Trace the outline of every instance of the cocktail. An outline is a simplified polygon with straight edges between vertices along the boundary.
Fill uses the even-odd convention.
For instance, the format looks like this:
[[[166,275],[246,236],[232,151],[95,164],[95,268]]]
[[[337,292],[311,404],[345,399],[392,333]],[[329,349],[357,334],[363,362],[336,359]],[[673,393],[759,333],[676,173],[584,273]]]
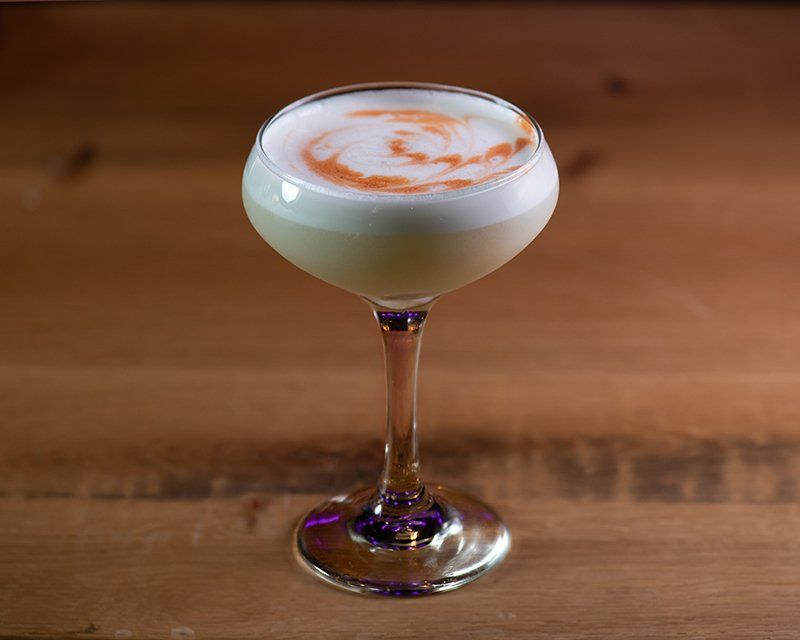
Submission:
[[[323,579],[350,590],[389,595],[417,595],[456,588],[480,576],[505,557],[511,535],[497,514],[480,501],[450,488],[424,485],[421,481],[415,415],[417,369],[421,335],[432,303],[442,294],[481,278],[509,261],[539,234],[554,210],[559,190],[556,165],[538,124],[522,110],[501,99],[477,91],[426,83],[379,83],[343,87],[309,96],[284,108],[263,125],[245,166],[242,197],[250,220],[262,237],[281,255],[310,274],[363,297],[372,308],[383,337],[387,376],[387,437],[384,466],[377,485],[334,497],[312,509],[296,529],[296,551],[302,562]]]

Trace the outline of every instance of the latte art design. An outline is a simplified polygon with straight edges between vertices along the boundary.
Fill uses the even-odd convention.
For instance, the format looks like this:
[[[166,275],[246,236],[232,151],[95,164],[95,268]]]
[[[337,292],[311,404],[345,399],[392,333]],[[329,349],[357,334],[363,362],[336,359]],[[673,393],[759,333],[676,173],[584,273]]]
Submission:
[[[477,185],[488,185],[520,169],[530,161],[539,146],[538,132],[527,117],[509,107],[480,97],[442,91],[388,89],[333,96],[294,108],[270,122],[261,137],[262,147],[267,156],[289,175],[328,190],[344,194],[424,196],[430,194],[455,191]]]
[[[302,160],[309,170],[326,181],[346,188],[364,191],[412,194],[460,189],[494,180],[518,169],[525,160],[535,142],[533,129],[527,121],[518,117],[519,135],[511,141],[502,141],[487,147],[482,145],[476,134],[476,122],[479,118],[472,116],[459,117],[419,109],[364,109],[347,112],[346,116],[355,122],[351,125],[325,131],[314,137],[302,147]]]

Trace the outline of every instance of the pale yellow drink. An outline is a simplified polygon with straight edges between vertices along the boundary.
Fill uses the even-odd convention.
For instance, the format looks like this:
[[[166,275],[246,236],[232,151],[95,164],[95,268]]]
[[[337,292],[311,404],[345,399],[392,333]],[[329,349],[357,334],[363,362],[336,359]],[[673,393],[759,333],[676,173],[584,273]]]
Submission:
[[[391,308],[404,308],[467,284],[500,267],[527,246],[543,228],[554,209],[559,189],[556,165],[540,130],[523,114],[510,105],[480,94],[467,95],[438,90],[397,89],[371,90],[314,101],[311,105],[291,105],[263,127],[248,160],[243,177],[243,199],[250,221],[266,241],[285,258],[316,277]]]

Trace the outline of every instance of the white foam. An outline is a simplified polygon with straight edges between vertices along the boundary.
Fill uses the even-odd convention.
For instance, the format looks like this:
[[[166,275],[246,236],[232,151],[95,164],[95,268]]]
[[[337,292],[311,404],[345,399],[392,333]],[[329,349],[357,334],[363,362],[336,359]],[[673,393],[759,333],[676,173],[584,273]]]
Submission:
[[[354,92],[326,97],[290,109],[272,121],[262,134],[260,143],[266,156],[285,174],[326,190],[353,195],[361,194],[414,195],[458,190],[480,184],[490,184],[518,170],[533,157],[539,142],[530,124],[510,108],[479,96],[442,90],[400,89],[395,88]]]
[[[558,191],[558,175],[553,157],[539,128],[534,126],[535,143],[521,150],[523,154],[529,154],[521,167],[504,177],[462,189],[404,194],[349,189],[322,179],[301,163],[302,153],[290,151],[303,140],[312,140],[328,122],[323,117],[334,120],[354,108],[381,107],[390,101],[394,105],[441,111],[446,104],[451,113],[478,114],[486,125],[481,130],[482,139],[511,141],[518,137],[517,110],[486,98],[443,90],[393,89],[354,92],[314,99],[304,104],[289,106],[263,129],[252,150],[243,174],[243,196],[248,213],[257,229],[270,216],[279,216],[300,225],[349,234],[400,235],[451,233],[482,227],[532,212],[542,216],[542,226],[552,211]]]

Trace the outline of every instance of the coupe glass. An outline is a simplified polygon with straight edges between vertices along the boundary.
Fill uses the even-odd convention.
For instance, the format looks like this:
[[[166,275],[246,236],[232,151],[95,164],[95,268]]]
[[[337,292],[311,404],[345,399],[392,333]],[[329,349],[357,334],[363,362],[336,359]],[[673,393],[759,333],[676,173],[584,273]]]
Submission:
[[[314,276],[362,296],[371,306],[383,338],[387,379],[387,434],[384,466],[376,485],[337,495],[316,506],[300,523],[295,532],[296,556],[318,576],[333,584],[354,591],[388,595],[418,595],[454,589],[479,577],[502,560],[510,546],[510,533],[496,512],[480,501],[457,490],[421,482],[415,415],[417,374],[420,341],[431,306],[438,296],[482,277],[504,264],[531,242],[549,220],[559,192],[556,165],[538,124],[526,112],[494,96],[461,88],[423,83],[375,83],[342,87],[309,96],[284,108],[262,126],[246,164],[243,180],[243,199],[250,221],[266,241],[288,260]],[[298,107],[336,95],[396,89],[412,89],[463,94],[486,100],[511,111],[535,138],[535,150],[523,165],[489,183],[419,196],[330,190],[285,171],[267,154],[261,141],[270,124]]]

